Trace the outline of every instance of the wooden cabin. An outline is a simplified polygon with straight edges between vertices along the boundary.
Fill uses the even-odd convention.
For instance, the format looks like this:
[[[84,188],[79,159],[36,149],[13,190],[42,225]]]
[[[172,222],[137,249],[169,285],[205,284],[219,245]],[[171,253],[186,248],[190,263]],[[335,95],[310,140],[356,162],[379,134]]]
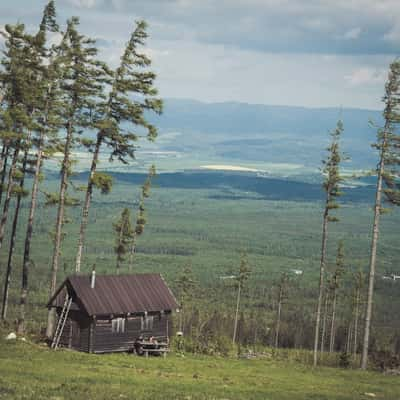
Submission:
[[[68,277],[61,285],[49,301],[47,307],[55,307],[58,315],[58,322],[52,343],[52,347],[61,346],[81,351],[93,353],[100,353],[132,351],[138,339],[161,338],[167,342],[171,334],[171,313],[179,307],[176,299],[160,274],[102,275],[95,275],[94,270],[92,275],[77,275]]]

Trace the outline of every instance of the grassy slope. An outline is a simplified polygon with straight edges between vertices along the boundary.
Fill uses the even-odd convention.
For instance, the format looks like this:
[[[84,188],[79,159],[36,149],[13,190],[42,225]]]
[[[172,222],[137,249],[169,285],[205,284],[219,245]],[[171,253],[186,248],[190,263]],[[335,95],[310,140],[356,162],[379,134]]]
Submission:
[[[55,352],[38,345],[21,342],[6,342],[0,339],[0,399],[75,399],[165,399],[308,399],[367,399],[366,393],[374,393],[378,399],[398,400],[400,391],[400,379],[371,372],[350,371],[328,368],[322,368],[315,370],[297,363],[289,363],[267,360],[241,360],[191,356],[183,358],[172,354],[166,359],[152,357],[148,359],[124,354],[116,355],[91,355],[63,350]]]

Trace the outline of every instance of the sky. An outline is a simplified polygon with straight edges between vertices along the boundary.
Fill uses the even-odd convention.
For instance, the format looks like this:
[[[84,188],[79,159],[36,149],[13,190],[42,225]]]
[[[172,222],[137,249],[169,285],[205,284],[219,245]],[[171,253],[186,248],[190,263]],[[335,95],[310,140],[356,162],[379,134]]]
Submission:
[[[97,40],[103,59],[115,67],[136,20],[144,19],[149,23],[146,51],[153,61],[152,67],[158,76],[156,84],[163,98],[188,98],[209,102],[232,101],[276,105],[295,105],[309,107],[348,107],[382,109],[382,98],[389,64],[400,54],[400,0],[57,0],[56,4],[60,25],[65,26],[66,18],[80,16],[82,32]],[[24,22],[29,30],[35,30],[47,0],[0,0],[0,29],[5,23]]]

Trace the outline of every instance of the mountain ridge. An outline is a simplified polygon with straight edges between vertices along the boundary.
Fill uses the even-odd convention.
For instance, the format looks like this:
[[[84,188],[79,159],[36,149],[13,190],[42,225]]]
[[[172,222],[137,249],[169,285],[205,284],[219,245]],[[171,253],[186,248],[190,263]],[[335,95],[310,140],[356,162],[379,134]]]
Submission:
[[[150,121],[160,128],[160,141],[159,150],[189,153],[203,159],[218,160],[284,162],[304,164],[310,166],[318,166],[329,141],[329,132],[335,128],[338,119],[343,120],[344,127],[343,140],[343,150],[352,157],[351,165],[355,168],[370,168],[374,163],[376,156],[370,148],[376,137],[376,128],[369,123],[372,119],[377,126],[382,125],[381,111],[352,108],[311,108],[296,106],[265,105],[233,102],[205,103],[197,100],[165,99],[164,113],[159,117],[149,115]],[[167,133],[175,133],[174,139],[165,139]]]

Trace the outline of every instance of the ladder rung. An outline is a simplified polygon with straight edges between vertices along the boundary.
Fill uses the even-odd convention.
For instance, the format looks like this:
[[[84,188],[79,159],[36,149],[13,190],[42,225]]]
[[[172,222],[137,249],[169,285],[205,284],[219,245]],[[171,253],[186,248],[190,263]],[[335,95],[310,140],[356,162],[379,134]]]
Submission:
[[[67,293],[63,307],[59,317],[55,333],[54,332],[53,340],[51,346],[51,348],[55,349],[57,348],[64,328],[68,315],[69,310],[72,303],[72,299]]]

